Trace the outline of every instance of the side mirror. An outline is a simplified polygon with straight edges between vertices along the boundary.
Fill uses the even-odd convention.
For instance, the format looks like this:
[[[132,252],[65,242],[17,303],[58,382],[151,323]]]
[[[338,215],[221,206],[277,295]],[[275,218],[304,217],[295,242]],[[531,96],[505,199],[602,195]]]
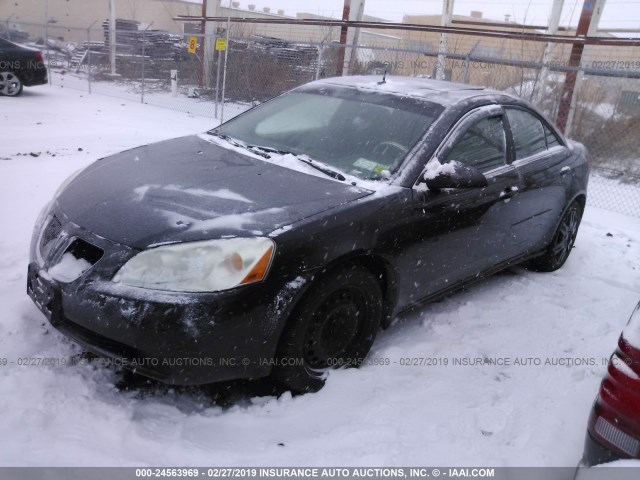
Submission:
[[[488,182],[485,176],[476,167],[471,167],[454,160],[443,165],[434,158],[429,164],[423,173],[421,180],[425,182],[428,188],[432,190],[436,190],[448,188],[483,188],[488,186]]]

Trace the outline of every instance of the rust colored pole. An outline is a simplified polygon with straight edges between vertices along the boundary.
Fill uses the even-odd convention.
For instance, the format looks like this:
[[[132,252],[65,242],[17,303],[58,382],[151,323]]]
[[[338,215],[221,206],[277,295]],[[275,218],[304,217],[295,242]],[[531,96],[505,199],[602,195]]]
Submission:
[[[340,42],[341,46],[338,51],[338,57],[336,73],[337,76],[342,76],[344,71],[345,56],[346,50],[346,46],[348,35],[348,26],[344,24],[341,28],[340,37]],[[342,16],[343,21],[348,22],[350,17],[351,4],[351,0],[344,0],[343,17]]]
[[[577,69],[566,72],[565,81],[557,116],[556,123],[559,129],[564,133],[566,128],[577,79],[578,73]],[[593,15],[595,2],[592,0],[585,0],[576,32],[576,37],[586,37],[590,26]],[[574,67],[580,67],[582,56],[584,49],[584,43],[574,43],[571,50],[569,61],[569,66]]]

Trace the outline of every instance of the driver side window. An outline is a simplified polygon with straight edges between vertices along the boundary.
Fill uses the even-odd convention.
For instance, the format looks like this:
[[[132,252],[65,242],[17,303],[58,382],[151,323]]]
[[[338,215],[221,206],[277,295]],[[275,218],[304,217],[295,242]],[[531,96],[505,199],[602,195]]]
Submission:
[[[506,164],[506,140],[502,117],[496,116],[481,120],[469,127],[462,138],[455,144],[446,156],[443,163],[447,163],[455,160],[468,166],[476,168],[483,173],[497,168]]]

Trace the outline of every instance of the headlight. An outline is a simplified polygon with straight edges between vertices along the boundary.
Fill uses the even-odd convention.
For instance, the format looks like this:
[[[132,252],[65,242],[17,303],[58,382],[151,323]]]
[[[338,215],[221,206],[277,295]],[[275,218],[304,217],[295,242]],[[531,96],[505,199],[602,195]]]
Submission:
[[[224,290],[259,281],[266,277],[275,251],[275,243],[269,238],[235,238],[184,243],[157,247],[141,252],[127,262],[116,274],[112,281],[134,286],[169,291],[192,292],[208,292]]]

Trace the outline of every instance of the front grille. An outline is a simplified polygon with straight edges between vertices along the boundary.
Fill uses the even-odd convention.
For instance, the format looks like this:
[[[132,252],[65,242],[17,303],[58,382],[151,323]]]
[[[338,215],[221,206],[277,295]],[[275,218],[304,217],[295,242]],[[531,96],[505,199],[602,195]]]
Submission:
[[[56,280],[63,283],[68,283],[76,280],[100,260],[104,254],[103,250],[79,238],[75,238],[67,247],[63,252],[59,258],[56,252],[50,253],[50,259],[53,258],[56,263],[50,266],[48,270],[49,275]],[[66,245],[67,239],[60,242],[52,242],[52,244],[59,244]],[[62,249],[54,247],[58,253]]]
[[[603,438],[624,452],[632,457],[637,457],[640,452],[640,441],[622,431],[602,417],[599,416],[595,424],[595,432]]]
[[[42,233],[40,241],[39,247],[41,258],[45,260],[47,259],[51,249],[55,243],[55,240],[59,237],[62,232],[62,225],[56,216],[52,216],[46,226]]]
[[[77,259],[81,259],[85,260],[92,265],[94,265],[102,258],[104,251],[100,248],[80,238],[76,238],[63,253],[70,253]]]

